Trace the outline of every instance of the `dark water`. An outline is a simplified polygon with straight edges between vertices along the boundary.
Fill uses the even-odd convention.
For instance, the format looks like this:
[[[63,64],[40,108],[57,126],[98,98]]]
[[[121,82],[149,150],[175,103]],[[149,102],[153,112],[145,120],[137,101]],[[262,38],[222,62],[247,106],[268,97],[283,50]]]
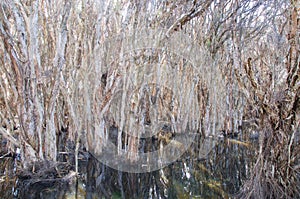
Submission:
[[[179,159],[175,162],[160,170],[151,172],[138,174],[122,172],[112,169],[104,165],[100,162],[92,155],[87,153],[81,156],[79,170],[80,174],[79,177],[67,182],[63,180],[59,181],[55,180],[32,181],[29,177],[20,179],[11,179],[11,184],[2,180],[0,183],[1,187],[0,198],[86,198],[90,199],[97,198],[188,198],[231,198],[237,193],[249,175],[255,159],[257,144],[254,142],[241,142],[237,139],[204,139],[196,138],[190,149]],[[12,172],[14,163],[10,161],[11,166]]]

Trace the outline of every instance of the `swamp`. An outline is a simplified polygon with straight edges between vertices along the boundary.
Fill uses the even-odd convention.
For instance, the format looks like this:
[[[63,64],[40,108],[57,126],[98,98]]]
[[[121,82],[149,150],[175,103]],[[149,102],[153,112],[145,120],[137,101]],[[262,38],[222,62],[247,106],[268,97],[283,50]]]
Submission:
[[[149,199],[164,198],[177,199],[204,198],[300,198],[300,4],[299,0],[127,0],[1,0],[0,6],[0,198],[50,198],[68,199],[85,198],[89,199],[102,198],[122,199],[141,198]]]

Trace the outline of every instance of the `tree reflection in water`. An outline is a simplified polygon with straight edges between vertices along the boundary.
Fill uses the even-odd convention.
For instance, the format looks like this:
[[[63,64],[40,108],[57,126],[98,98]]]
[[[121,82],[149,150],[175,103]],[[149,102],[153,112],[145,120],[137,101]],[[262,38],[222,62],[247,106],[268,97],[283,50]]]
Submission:
[[[79,170],[80,174],[78,180],[57,180],[59,173],[63,171],[58,166],[52,167],[50,164],[40,168],[43,169],[48,168],[52,178],[44,181],[33,181],[25,184],[31,178],[25,179],[26,175],[19,179],[18,188],[15,198],[85,198],[89,199],[98,198],[184,198],[229,198],[239,191],[239,190],[248,176],[255,160],[256,153],[255,149],[259,143],[248,143],[236,140],[228,139],[220,139],[220,140],[196,138],[189,150],[177,161],[160,170],[146,173],[131,173],[121,172],[110,168],[98,161],[93,155],[86,153],[81,158]],[[1,187],[1,193],[5,192],[13,198],[12,187],[7,185]],[[35,176],[39,173],[38,168],[35,168]]]
[[[203,139],[197,138],[191,149],[182,156],[181,159],[158,171],[136,174],[121,172],[111,169],[103,165],[91,156],[88,161],[86,181],[86,194],[87,198],[99,198],[103,197],[110,198],[169,198],[212,198],[216,197],[227,198],[238,192],[245,179],[246,179],[255,160],[255,143],[245,145],[238,142],[233,142],[228,139],[220,140],[216,146],[210,152],[205,158],[200,154],[199,145],[205,143]]]

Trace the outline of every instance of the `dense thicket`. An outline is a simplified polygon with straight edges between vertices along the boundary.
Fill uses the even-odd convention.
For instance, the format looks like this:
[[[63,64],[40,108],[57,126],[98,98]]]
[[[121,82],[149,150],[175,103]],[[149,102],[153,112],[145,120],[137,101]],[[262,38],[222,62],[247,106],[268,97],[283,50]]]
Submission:
[[[300,119],[299,44],[299,0],[281,1],[222,0],[166,1],[135,1],[131,0],[109,1],[76,0],[38,1],[4,0],[0,4],[0,72],[0,104],[1,140],[8,140],[9,150],[14,151],[16,147],[21,149],[22,163],[24,167],[33,161],[46,159],[56,161],[59,153],[65,151],[71,141],[75,146],[75,157],[79,149],[85,147],[90,150],[102,151],[100,142],[105,142],[109,135],[108,129],[113,125],[118,127],[117,138],[117,146],[120,150],[125,144],[132,151],[138,151],[138,141],[133,135],[122,141],[123,132],[129,132],[137,137],[139,132],[146,132],[148,127],[152,130],[168,124],[173,131],[182,132],[193,130],[204,136],[215,135],[222,129],[227,132],[233,132],[242,127],[245,133],[256,131],[260,133],[260,146],[258,159],[255,165],[252,176],[241,191],[242,196],[256,198],[299,197],[299,138]]]

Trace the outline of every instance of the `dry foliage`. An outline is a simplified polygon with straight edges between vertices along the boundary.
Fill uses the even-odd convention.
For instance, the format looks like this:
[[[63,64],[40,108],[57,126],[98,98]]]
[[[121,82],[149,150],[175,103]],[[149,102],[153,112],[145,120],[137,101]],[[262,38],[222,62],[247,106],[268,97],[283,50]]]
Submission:
[[[250,120],[260,134],[260,153],[249,183],[245,184],[242,194],[247,197],[299,197],[297,186],[299,179],[299,85],[299,1],[282,2],[272,1],[229,0],[191,1],[96,1],[88,0],[26,1],[15,0],[0,2],[0,70],[1,74],[0,85],[0,128],[1,138],[9,140],[10,150],[20,146],[24,166],[32,161],[48,159],[56,161],[59,153],[67,150],[67,140],[74,141],[76,154],[81,146],[100,153],[109,135],[110,125],[118,126],[117,145],[119,150],[126,148],[134,152],[138,152],[138,138],[150,129],[155,131],[163,125],[169,125],[174,132],[196,131],[204,136],[217,134],[220,129],[233,132]],[[170,53],[167,48],[176,50]],[[138,157],[128,157],[133,160]],[[182,43],[189,44],[182,47]]]

